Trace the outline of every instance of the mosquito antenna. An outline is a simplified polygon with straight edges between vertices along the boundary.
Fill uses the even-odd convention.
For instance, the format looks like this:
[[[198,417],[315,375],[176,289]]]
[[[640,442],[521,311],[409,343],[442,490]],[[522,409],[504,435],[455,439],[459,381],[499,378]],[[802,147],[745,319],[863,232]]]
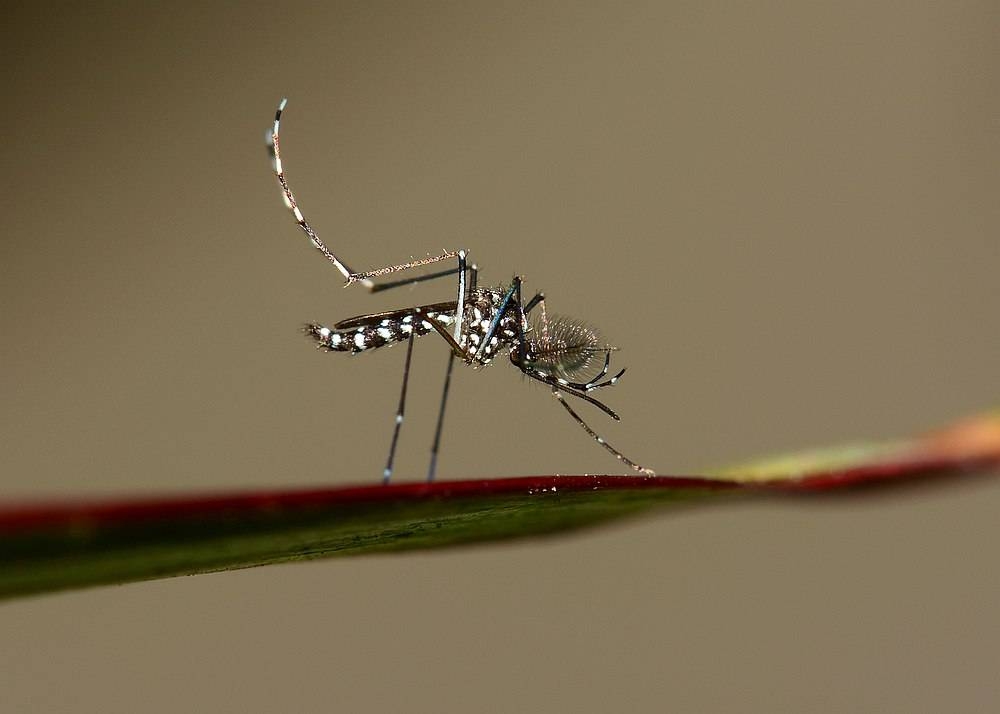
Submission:
[[[584,421],[572,408],[565,400],[560,392],[556,388],[552,388],[552,393],[573,419],[593,438],[603,447],[618,459],[633,469],[649,476],[654,476],[655,472],[638,464],[627,457],[615,448],[599,435],[590,427]]]

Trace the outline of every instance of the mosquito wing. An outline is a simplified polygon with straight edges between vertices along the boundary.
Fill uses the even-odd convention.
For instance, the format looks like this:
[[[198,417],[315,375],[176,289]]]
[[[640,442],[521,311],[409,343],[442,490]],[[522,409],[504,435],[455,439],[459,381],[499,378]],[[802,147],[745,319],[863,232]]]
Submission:
[[[447,315],[455,315],[457,308],[457,301],[445,301],[416,307],[411,307],[388,311],[351,317],[336,323],[333,328],[340,330],[376,325],[386,320],[393,322],[401,321],[404,317],[418,314]]]

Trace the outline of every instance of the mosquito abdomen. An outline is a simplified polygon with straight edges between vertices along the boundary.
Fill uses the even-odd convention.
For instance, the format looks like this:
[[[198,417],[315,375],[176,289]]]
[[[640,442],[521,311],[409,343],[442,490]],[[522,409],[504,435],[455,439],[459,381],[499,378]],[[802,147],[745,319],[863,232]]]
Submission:
[[[330,328],[317,323],[311,323],[305,326],[305,332],[317,341],[319,347],[332,351],[358,353],[401,342],[405,342],[412,333],[414,337],[420,337],[434,331],[432,324],[417,315],[412,314],[389,319],[385,319],[345,329]],[[427,314],[446,326],[454,322],[454,316],[446,313],[434,314]]]

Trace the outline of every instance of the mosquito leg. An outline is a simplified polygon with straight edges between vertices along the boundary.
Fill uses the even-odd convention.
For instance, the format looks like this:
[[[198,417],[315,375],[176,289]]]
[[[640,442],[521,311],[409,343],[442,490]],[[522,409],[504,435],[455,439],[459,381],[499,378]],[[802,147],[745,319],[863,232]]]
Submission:
[[[267,138],[267,143],[272,162],[274,172],[282,191],[285,203],[292,213],[300,229],[307,235],[314,247],[318,249],[327,260],[331,262],[350,284],[355,273],[334,254],[327,247],[304,217],[290,188],[284,173],[280,152],[279,136],[281,116],[288,99],[282,99],[276,111],[273,126]],[[370,288],[372,284],[369,280],[364,283]]]
[[[587,391],[604,386],[609,386],[615,383],[621,376],[625,370],[623,369],[615,376],[603,383],[597,383],[609,372],[611,349],[605,350],[605,359],[603,367],[599,373],[585,383],[570,383],[570,386]]]
[[[446,251],[440,255],[417,259],[404,263],[384,267],[360,273],[351,273],[347,276],[348,285],[359,281],[367,286],[370,291],[376,291],[372,278],[380,277],[384,275],[424,266],[461,256],[460,261],[464,261],[464,251]],[[465,269],[460,267],[456,272],[461,272]],[[448,273],[442,272],[437,277]],[[409,282],[418,282],[421,280],[414,280]]]
[[[394,458],[401,426],[404,417],[406,394],[411,363],[411,359],[414,340],[414,334],[411,332],[407,341],[407,349],[404,366],[403,378],[398,408],[395,419],[393,434],[386,466],[383,473],[383,483],[388,485],[393,471]]]
[[[602,382],[598,383],[595,380],[600,378],[599,376],[590,382],[580,387],[584,390],[588,392],[596,389],[614,385],[622,377],[627,368],[623,368],[611,378]]]
[[[435,272],[409,279],[402,279],[390,282],[374,284],[369,289],[370,292],[379,292],[399,287],[407,286],[457,274],[460,270],[458,267]]]
[[[442,395],[433,443],[431,449],[431,454],[427,480],[430,482],[434,480],[436,469],[445,412],[449,391],[454,362],[455,353],[452,351],[449,355]]]
[[[333,264],[346,280],[346,285],[361,283],[371,292],[377,289],[372,278],[412,268],[420,267],[456,257],[458,253],[454,251],[446,251],[442,255],[429,257],[361,273],[353,271],[331,251],[319,237],[304,216],[291,189],[285,176],[281,158],[279,137],[281,117],[287,103],[287,99],[282,99],[276,111],[273,126],[266,138],[274,172],[280,186],[286,206],[290,209],[297,224],[310,240],[313,245]]]
[[[624,368],[610,379],[599,383],[595,381],[605,374],[606,370],[587,383],[572,382],[546,373],[529,366],[524,366],[515,361],[514,363],[523,373],[532,378],[557,388],[566,390],[582,398],[585,393],[604,387],[615,385],[627,369]],[[613,414],[610,410],[605,409],[608,413]]]
[[[646,475],[653,476],[655,472],[638,464],[627,457],[611,445],[586,424],[583,419],[579,416],[565,400],[559,390],[553,387],[552,393],[575,421],[593,438],[603,447],[618,459],[633,469]]]
[[[465,251],[459,251],[458,256],[459,261],[458,272],[459,276],[456,315],[454,333],[450,335],[445,331],[444,327],[438,320],[425,316],[432,325],[450,344],[452,349],[449,355],[448,362],[434,438],[431,449],[431,457],[428,472],[428,482],[433,481],[435,473],[446,407],[455,355],[461,353],[460,344],[464,314],[465,298],[470,295],[478,276],[478,270],[477,266],[472,266],[471,271],[467,267]],[[471,289],[466,286],[470,271],[473,285]],[[409,340],[412,344],[412,332]]]
[[[609,371],[611,348],[605,349],[605,361],[602,370],[587,382],[585,383],[572,382],[563,380],[557,380],[560,386],[567,387],[587,392],[600,388],[614,385],[622,377],[626,370],[625,367],[609,379],[603,382],[599,382]]]
[[[540,303],[542,303],[545,299],[544,293],[538,292],[524,307],[525,314],[528,314],[535,307]]]
[[[550,375],[546,375],[529,367],[523,367],[516,362],[514,364],[527,376],[535,380],[543,383],[555,390],[562,390],[571,395],[592,404],[603,411],[616,421],[620,421],[619,415],[606,405],[596,399],[581,391],[578,391],[570,386],[568,382],[562,381]]]
[[[452,350],[449,354],[448,362],[434,438],[431,450],[431,458],[428,473],[428,482],[433,481],[435,474],[444,418],[454,361],[456,354],[455,348],[461,349],[460,345],[465,309],[465,301],[476,290],[478,277],[478,266],[474,264],[467,267],[465,251],[459,251],[459,276],[458,295],[454,333],[451,337]],[[443,333],[437,320],[431,322],[439,332]]]
[[[457,295],[457,304],[453,337],[456,343],[460,343],[461,339],[463,323],[465,311],[465,300],[467,296],[466,288],[467,280],[467,270],[466,255],[465,251],[459,251],[458,256],[459,266],[459,277]]]
[[[449,345],[456,356],[460,356],[467,361],[464,350],[454,338],[452,334],[448,331],[448,327],[438,320],[423,312],[418,309],[414,313],[415,316],[429,323]]]

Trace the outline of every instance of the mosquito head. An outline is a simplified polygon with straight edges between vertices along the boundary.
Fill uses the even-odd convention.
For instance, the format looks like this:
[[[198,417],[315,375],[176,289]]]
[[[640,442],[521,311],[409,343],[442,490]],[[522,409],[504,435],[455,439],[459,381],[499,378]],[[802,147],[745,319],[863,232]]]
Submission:
[[[547,320],[536,322],[521,344],[512,354],[512,359],[524,365],[558,378],[574,380],[590,369],[596,356],[603,356],[615,348],[603,344],[598,333],[586,323],[567,317],[550,316]]]

